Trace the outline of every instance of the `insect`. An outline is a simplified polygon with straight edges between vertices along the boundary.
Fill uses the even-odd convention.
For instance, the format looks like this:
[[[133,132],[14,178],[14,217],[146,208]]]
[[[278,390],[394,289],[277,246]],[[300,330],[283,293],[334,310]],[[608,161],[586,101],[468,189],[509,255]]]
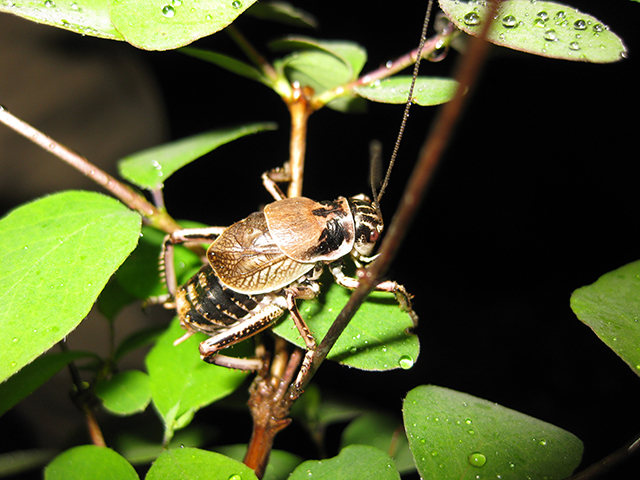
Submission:
[[[374,260],[371,254],[384,226],[377,199],[372,201],[364,195],[319,202],[304,197],[286,198],[276,183],[287,177],[283,169],[275,169],[262,175],[264,186],[276,201],[227,228],[217,227],[177,230],[165,238],[162,263],[171,300],[164,306],[176,309],[182,326],[187,332],[178,342],[198,331],[211,336],[200,344],[201,358],[210,363],[246,370],[258,370],[262,364],[261,359],[241,359],[217,353],[267,328],[288,310],[308,349],[315,349],[315,339],[298,310],[296,299],[314,299],[320,292],[319,277],[325,266],[329,268],[336,282],[346,288],[355,289],[359,280],[344,275],[342,259],[349,255],[360,268]],[[177,287],[173,262],[173,245],[182,243],[213,241],[206,252],[207,263],[184,285]],[[383,281],[375,289],[394,293],[401,307],[416,321],[417,317],[411,307],[410,296],[403,286],[393,281]]]

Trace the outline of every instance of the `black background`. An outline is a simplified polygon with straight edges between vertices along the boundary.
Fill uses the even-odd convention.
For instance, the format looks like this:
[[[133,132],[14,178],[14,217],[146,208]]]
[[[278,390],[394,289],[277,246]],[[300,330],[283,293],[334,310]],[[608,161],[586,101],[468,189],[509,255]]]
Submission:
[[[640,172],[637,138],[637,18],[640,6],[630,1],[605,2],[574,0],[571,5],[599,18],[623,38],[629,49],[628,59],[609,65],[594,65],[547,59],[495,49],[408,237],[389,274],[415,294],[422,354],[412,370],[368,374],[326,363],[315,378],[324,391],[400,413],[401,400],[408,390],[420,384],[436,384],[482,397],[565,428],[585,441],[585,466],[620,447],[640,429],[640,382],[637,376],[582,323],[568,307],[571,291],[596,280],[601,274],[640,258],[638,183]],[[151,69],[164,99],[171,139],[234,123],[275,120],[281,127],[276,133],[261,133],[222,148],[178,172],[165,185],[167,209],[177,218],[188,218],[215,225],[228,225],[270,200],[260,181],[260,173],[288,159],[288,118],[281,100],[265,87],[230,75],[211,65],[173,52],[135,52],[136,57]],[[368,115],[345,115],[325,109],[313,115],[309,124],[305,195],[316,200],[368,191],[368,141],[379,138],[390,153],[400,121],[403,107],[372,104]],[[319,32],[308,32],[275,26],[242,17],[236,25],[257,46],[290,30],[320,38],[353,40],[368,48],[368,71],[412,49],[417,41],[424,15],[424,2],[403,2],[397,5],[331,1],[303,5],[321,22]],[[399,159],[382,206],[388,223],[437,109],[413,107]],[[195,43],[200,47],[240,55],[224,33]],[[422,75],[449,75],[459,55],[453,52],[440,64],[423,63]],[[640,460],[634,459],[602,478],[639,478]],[[301,432],[294,427],[281,433],[276,448],[295,444]],[[83,39],[98,44],[106,41]]]

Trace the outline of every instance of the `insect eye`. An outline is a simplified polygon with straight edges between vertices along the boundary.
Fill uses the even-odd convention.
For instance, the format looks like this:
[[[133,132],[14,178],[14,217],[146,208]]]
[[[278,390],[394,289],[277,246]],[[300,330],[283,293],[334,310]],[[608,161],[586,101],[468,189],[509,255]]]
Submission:
[[[379,233],[377,229],[371,229],[369,237],[369,239],[371,242],[375,242],[377,241],[379,237]]]

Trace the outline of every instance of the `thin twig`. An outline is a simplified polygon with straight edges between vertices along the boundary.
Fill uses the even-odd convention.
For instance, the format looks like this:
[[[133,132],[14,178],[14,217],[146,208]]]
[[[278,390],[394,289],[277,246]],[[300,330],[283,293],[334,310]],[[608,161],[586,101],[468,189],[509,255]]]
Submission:
[[[330,101],[341,95],[346,94],[354,88],[364,86],[393,75],[412,65],[417,61],[419,47],[394,60],[386,62],[384,65],[370,72],[347,84],[336,87],[323,93],[312,99],[312,107],[316,110],[320,108]],[[453,24],[449,24],[443,30],[432,38],[426,41],[422,50],[421,58],[427,58],[436,51],[449,44],[452,37],[456,32]]]
[[[10,113],[4,107],[0,107],[0,121],[47,151],[56,156],[100,185],[128,206],[150,220],[153,226],[167,232],[171,232],[181,227],[168,215],[147,201],[144,197],[88,161],[87,159],[74,152]]]
[[[620,449],[608,455],[596,463],[592,464],[584,470],[566,479],[567,480],[587,480],[594,479],[604,474],[614,467],[640,451],[640,432],[637,435]]]
[[[232,24],[225,29],[225,31],[246,55],[252,63],[258,67],[265,75],[273,80],[277,80],[277,74],[272,65],[267,61],[265,57],[260,54],[238,29]]]
[[[102,447],[106,447],[106,443],[100,427],[87,397],[88,392],[83,383],[75,363],[72,361],[68,363],[68,368],[77,391],[74,396],[74,400],[76,404],[82,412],[85,418],[89,435],[93,444]],[[70,352],[65,341],[59,343],[61,350],[67,353]]]

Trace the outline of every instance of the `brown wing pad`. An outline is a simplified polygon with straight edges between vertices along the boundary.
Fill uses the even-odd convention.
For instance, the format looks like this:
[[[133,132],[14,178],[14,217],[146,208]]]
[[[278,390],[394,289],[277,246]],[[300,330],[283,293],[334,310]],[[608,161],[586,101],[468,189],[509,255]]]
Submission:
[[[263,213],[257,212],[243,220],[234,224],[224,231],[209,248],[207,252],[208,259],[216,275],[222,283],[237,292],[248,294],[266,293],[278,290],[288,285],[313,268],[313,264],[303,264],[295,261],[285,255],[275,243],[270,233]]]
[[[287,256],[296,261],[306,263],[312,263],[320,261],[333,261],[350,253],[353,247],[355,231],[353,216],[346,198],[340,196],[337,200],[326,202],[316,202],[310,199],[302,197],[298,197],[273,202],[265,207],[264,212],[269,231],[275,243]]]

